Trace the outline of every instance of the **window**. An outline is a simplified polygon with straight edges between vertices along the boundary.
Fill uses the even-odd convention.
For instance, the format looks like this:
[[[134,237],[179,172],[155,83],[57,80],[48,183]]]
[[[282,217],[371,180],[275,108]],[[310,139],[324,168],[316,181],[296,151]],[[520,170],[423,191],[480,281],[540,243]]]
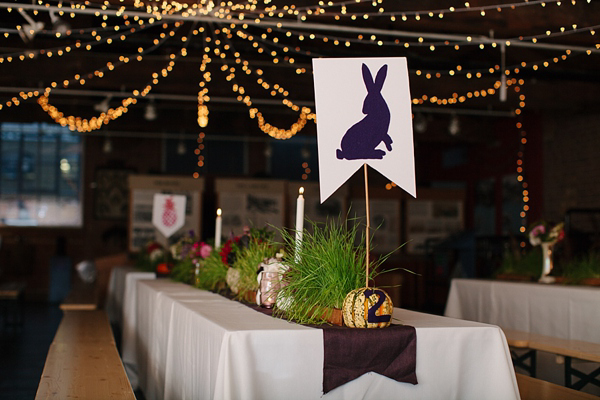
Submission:
[[[78,227],[82,226],[82,140],[80,136],[71,132],[65,127],[43,123],[11,123],[5,122],[0,124],[0,222],[5,225],[20,226],[59,226]]]

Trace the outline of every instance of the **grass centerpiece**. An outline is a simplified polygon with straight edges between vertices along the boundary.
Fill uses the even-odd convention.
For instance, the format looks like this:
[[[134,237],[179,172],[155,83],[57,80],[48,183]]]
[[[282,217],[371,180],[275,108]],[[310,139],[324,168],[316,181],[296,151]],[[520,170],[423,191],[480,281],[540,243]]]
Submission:
[[[564,265],[563,270],[563,274],[566,279],[566,283],[573,284],[587,284],[600,285],[600,253],[596,251],[592,251],[585,255],[576,258]]]
[[[198,273],[195,277],[195,282],[194,286],[198,288],[213,291],[218,291],[226,287],[226,278],[228,267],[227,265],[223,263],[219,250],[213,248],[208,256],[202,260],[200,262]]]
[[[227,242],[225,246],[231,246],[230,250],[226,252],[222,251],[221,255],[223,262],[228,264],[230,267],[226,274],[227,283],[235,294],[237,299],[252,302],[256,302],[256,292],[258,289],[258,285],[257,275],[260,264],[265,260],[275,256],[277,251],[273,241],[274,233],[264,229],[251,229],[243,236]]]
[[[506,252],[503,258],[501,265],[495,274],[497,279],[516,280],[526,280],[528,281],[536,279],[539,277],[542,271],[542,252],[539,247],[535,247],[525,253],[517,252]]]
[[[282,277],[281,287],[278,294],[278,301],[275,307],[275,314],[284,315],[289,319],[302,324],[320,324],[328,322],[334,314],[334,310],[341,310],[348,293],[364,285],[366,273],[365,259],[366,255],[365,237],[360,238],[357,246],[359,224],[347,223],[338,218],[322,224],[309,221],[313,229],[304,231],[301,245],[295,255],[296,247],[294,233],[286,230],[280,230],[286,250],[285,254],[292,254],[285,261],[289,268]],[[376,268],[389,258],[389,254],[380,258],[373,263],[369,272],[369,279],[373,280],[379,273]]]

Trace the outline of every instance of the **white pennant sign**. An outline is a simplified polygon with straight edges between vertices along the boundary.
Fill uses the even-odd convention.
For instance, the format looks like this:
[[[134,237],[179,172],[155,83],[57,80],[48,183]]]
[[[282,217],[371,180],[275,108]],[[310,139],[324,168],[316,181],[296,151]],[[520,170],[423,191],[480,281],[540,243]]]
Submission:
[[[182,195],[160,194],[154,194],[152,220],[153,224],[164,236],[168,238],[183,226],[185,221],[186,196]]]
[[[355,173],[365,163],[375,169],[416,198],[411,105],[407,62],[405,57],[400,58],[331,58],[313,59],[313,65],[317,124],[321,204]]]

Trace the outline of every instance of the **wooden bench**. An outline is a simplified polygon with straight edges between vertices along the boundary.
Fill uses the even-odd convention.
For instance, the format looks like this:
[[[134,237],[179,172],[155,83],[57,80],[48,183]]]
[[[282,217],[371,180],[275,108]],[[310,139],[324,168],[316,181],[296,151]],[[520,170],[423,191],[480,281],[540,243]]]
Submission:
[[[60,309],[64,311],[83,310],[94,310],[98,309],[99,299],[98,286],[96,282],[92,283],[84,283],[78,276],[74,280],[73,287],[67,296],[60,305]]]
[[[0,283],[0,307],[2,311],[3,322],[3,326],[10,326],[8,325],[21,326],[23,323],[23,319],[21,303],[26,286],[24,283],[14,282]]]
[[[599,363],[600,363],[600,344],[576,340],[561,339],[537,334],[505,329],[504,331],[508,345],[515,348],[530,349],[531,351],[520,356],[513,354],[513,362],[518,366],[522,367],[533,377],[535,377],[536,365],[536,351],[543,351],[565,357],[565,387],[579,390],[589,383],[596,385],[600,387],[600,381],[596,377],[600,375],[600,367],[588,374],[578,370],[572,366],[572,358]],[[572,382],[574,376],[580,379],[576,382]],[[529,365],[524,363],[529,359]]]
[[[596,396],[571,389],[565,387],[517,373],[516,376],[520,394],[522,400],[570,400],[599,399]]]
[[[89,311],[67,311],[64,315],[53,341],[50,347],[36,395],[36,400],[76,398],[85,399],[115,399],[134,400],[135,396],[132,389],[119,356],[107,316],[104,311],[96,310]]]

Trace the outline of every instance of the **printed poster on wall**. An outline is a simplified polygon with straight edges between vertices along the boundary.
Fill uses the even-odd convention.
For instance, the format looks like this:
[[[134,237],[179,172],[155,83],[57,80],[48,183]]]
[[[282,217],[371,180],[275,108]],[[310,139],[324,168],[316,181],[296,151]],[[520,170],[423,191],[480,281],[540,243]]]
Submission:
[[[455,200],[410,200],[407,204],[407,220],[408,252],[422,254],[426,252],[427,241],[440,240],[446,238],[455,233],[462,231],[464,227],[463,206],[463,202]]]
[[[401,229],[400,224],[400,199],[370,199],[370,223],[372,234],[373,234],[371,244],[375,253],[382,254],[388,253],[394,251],[401,245],[400,240]],[[366,207],[364,198],[354,198],[351,203],[350,216],[359,218],[358,222],[360,223],[359,233],[359,237],[364,234],[366,223]]]
[[[242,235],[245,227],[260,229],[267,227],[271,231],[275,231],[272,226],[280,228],[284,223],[284,204],[285,182],[276,180],[228,179],[217,179],[215,184],[218,200],[218,206],[222,211],[222,233],[225,238]]]
[[[169,239],[169,243],[173,243],[186,233],[191,230],[201,236],[201,217],[202,195],[204,187],[204,180],[184,177],[145,175],[129,175],[130,202],[128,238],[130,252],[136,252],[142,250],[151,240],[165,243],[166,239],[164,235],[157,230],[152,221],[155,194],[172,194],[185,196],[185,214],[184,223]]]

